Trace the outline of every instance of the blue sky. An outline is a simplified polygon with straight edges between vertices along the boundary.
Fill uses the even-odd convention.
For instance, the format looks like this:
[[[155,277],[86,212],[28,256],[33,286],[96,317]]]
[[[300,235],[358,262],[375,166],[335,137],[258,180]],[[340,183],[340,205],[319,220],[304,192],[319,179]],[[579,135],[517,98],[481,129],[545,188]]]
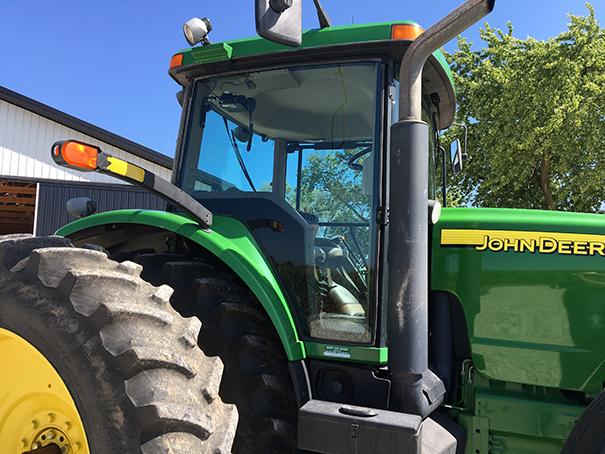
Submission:
[[[254,35],[253,0],[200,2],[123,0],[86,1],[76,0],[0,0],[0,57],[3,64],[0,73],[0,85],[11,89],[166,154],[173,156],[180,112],[175,96],[179,86],[167,75],[168,63],[171,55],[186,46],[182,33],[182,24],[192,16],[209,16],[215,26],[210,39],[217,41]],[[586,11],[584,0],[497,0],[496,9],[487,20],[493,26],[504,27],[508,20],[512,21],[518,37],[532,36],[542,40],[565,30],[568,12],[583,15]],[[415,20],[427,27],[458,4],[459,0],[404,1],[382,0],[322,0],[335,24],[344,24],[409,19]],[[316,17],[311,0],[303,0],[305,12],[304,28],[316,27]],[[605,23],[605,5],[594,1],[600,23]],[[465,34],[476,44],[480,44],[476,26]],[[456,43],[451,43],[445,48],[452,50]]]

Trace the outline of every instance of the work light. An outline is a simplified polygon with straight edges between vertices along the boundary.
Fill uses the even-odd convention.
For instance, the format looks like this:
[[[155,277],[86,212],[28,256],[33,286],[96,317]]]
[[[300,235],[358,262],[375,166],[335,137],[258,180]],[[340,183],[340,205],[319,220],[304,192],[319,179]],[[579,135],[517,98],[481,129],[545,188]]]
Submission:
[[[212,24],[208,18],[202,18],[202,19],[194,17],[186,22],[183,27],[183,31],[186,39],[190,46],[193,46],[198,43],[201,42],[205,44],[209,42],[207,38],[208,33],[212,30]]]

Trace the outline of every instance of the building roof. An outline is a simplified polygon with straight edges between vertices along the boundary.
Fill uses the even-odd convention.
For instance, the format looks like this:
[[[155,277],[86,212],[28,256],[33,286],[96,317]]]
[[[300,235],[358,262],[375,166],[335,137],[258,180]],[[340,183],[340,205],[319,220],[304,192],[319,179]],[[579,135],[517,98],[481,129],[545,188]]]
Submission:
[[[165,168],[171,169],[173,165],[173,159],[163,154],[118,135],[99,127],[70,115],[11,90],[0,85],[0,99],[53,121],[86,135],[91,136],[101,141]]]

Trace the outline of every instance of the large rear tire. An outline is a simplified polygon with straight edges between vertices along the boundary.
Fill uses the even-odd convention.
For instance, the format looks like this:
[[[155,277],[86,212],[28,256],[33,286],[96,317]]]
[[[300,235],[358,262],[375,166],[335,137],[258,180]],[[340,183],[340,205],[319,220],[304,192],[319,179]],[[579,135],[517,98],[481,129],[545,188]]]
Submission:
[[[172,291],[168,286],[155,287],[138,277],[142,267],[131,262],[116,263],[99,251],[73,248],[67,239],[56,237],[0,236],[0,327],[6,338],[31,346],[52,366],[69,392],[85,433],[86,445],[68,452],[155,454],[226,453],[230,451],[237,423],[237,409],[232,405],[222,403],[218,394],[223,365],[218,357],[206,357],[196,345],[201,324],[196,317],[184,319],[168,304]],[[22,402],[38,405],[46,390],[35,393],[28,389],[18,395],[0,386],[0,439],[15,439],[14,434],[3,432],[3,421],[13,421],[18,407],[24,421],[23,431],[31,430],[31,438],[17,437],[16,446],[2,445],[2,453],[21,454],[40,446],[39,430],[69,430],[73,425],[48,414],[28,416]],[[21,371],[3,367],[3,374],[13,375],[13,384]],[[13,399],[14,405],[6,405],[7,396]],[[0,341],[0,358],[6,343]]]
[[[601,454],[605,452],[605,390],[602,390],[590,404],[585,411],[572,430],[562,450],[562,454]]]
[[[233,449],[233,453],[248,454],[284,454],[297,452],[296,437],[297,406],[288,367],[288,361],[278,335],[266,312],[254,296],[232,271],[212,256],[189,258],[182,255],[163,253],[147,253],[134,256],[133,260],[143,266],[142,276],[155,285],[168,284],[175,290],[170,302],[182,315],[197,315],[205,326],[198,343],[206,354],[220,356],[225,368],[220,393],[222,400],[237,405],[240,417]]]

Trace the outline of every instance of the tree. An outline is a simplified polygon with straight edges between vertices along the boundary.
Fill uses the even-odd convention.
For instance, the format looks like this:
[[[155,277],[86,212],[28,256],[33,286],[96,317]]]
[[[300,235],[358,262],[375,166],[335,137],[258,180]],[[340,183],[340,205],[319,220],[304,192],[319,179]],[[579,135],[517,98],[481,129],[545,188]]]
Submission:
[[[543,42],[530,38],[523,40],[513,37],[513,27],[509,22],[507,31],[491,28],[487,23],[480,36],[487,44],[484,49],[474,50],[466,39],[459,39],[457,51],[450,56],[456,80],[459,104],[458,118],[469,125],[469,159],[464,171],[452,181],[453,186],[464,194],[464,202],[480,206],[531,208],[593,212],[602,211],[605,198],[605,33],[596,20],[593,7],[589,3],[587,16],[571,16],[567,31]]]
[[[339,236],[344,238],[348,245],[354,250],[356,255],[364,256],[367,260],[370,249],[371,196],[362,192],[362,170],[352,170],[348,165],[348,160],[361,150],[360,148],[346,149],[307,151],[301,175],[301,210],[318,216],[319,220],[337,223],[357,224],[357,227],[341,226],[335,226],[324,228],[319,235],[331,238]],[[295,192],[290,190],[286,195],[287,200],[294,206],[296,196]],[[363,163],[367,158],[372,159],[370,154],[360,159],[358,163]],[[358,245],[361,251],[357,250]]]
[[[347,222],[368,223],[370,216],[370,202],[369,197],[361,192],[362,174],[360,170],[353,170],[347,166],[348,160],[360,149],[343,149],[326,152],[318,151],[309,153],[306,164],[303,169],[301,181],[301,196],[302,202],[301,209],[312,212],[322,218],[328,219],[333,222]]]

